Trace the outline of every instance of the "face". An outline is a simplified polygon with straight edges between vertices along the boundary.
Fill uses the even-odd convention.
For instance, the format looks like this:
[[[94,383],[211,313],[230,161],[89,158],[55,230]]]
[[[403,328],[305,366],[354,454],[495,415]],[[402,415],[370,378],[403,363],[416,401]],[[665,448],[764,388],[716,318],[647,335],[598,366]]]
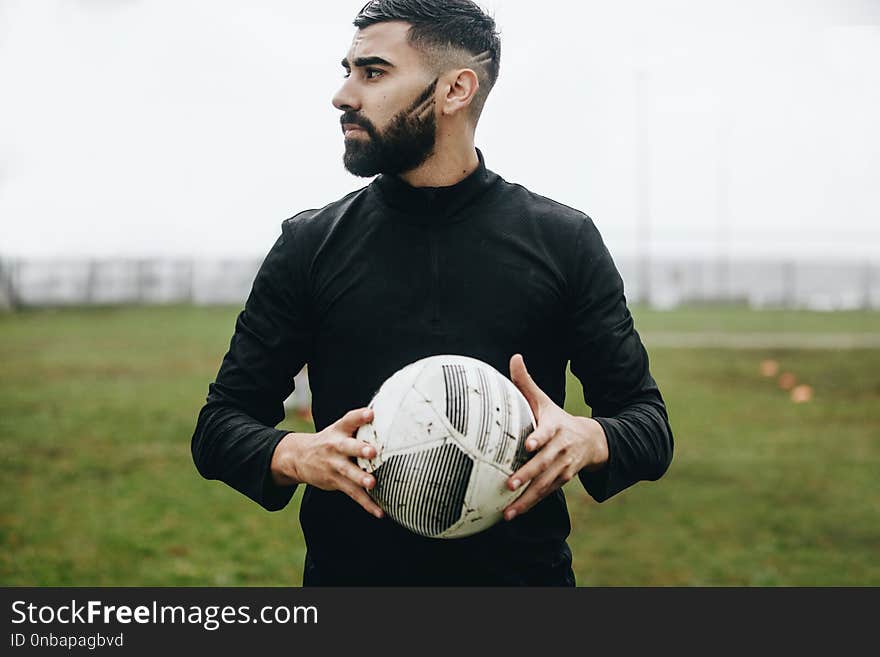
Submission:
[[[375,24],[358,30],[343,62],[345,81],[333,98],[333,105],[344,113],[340,117],[345,143],[344,165],[352,173],[359,176],[371,176],[378,173],[397,174],[412,170],[424,162],[433,152],[436,137],[435,94],[437,79],[426,67],[420,53],[407,42],[408,24],[395,21]]]

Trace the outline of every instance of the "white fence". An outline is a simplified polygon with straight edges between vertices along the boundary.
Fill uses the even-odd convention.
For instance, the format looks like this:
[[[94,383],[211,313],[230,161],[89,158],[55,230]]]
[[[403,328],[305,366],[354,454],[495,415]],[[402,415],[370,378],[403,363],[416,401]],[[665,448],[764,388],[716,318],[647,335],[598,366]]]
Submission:
[[[634,259],[618,258],[617,263],[624,280],[627,299],[660,308],[669,308],[688,303],[737,302],[756,307],[814,308],[824,310],[880,308],[880,264],[872,262],[826,262],[802,260],[737,260],[725,263],[711,260],[658,258],[647,266]],[[234,260],[126,259],[84,260],[56,260],[12,259],[0,260],[0,308],[83,305],[191,303],[201,305],[242,304],[250,289],[261,259]]]
[[[11,307],[86,305],[189,303],[202,305],[242,303],[250,289],[261,260],[190,260],[158,259],[139,260],[125,259],[90,260],[20,260],[5,260],[0,266],[0,305]]]

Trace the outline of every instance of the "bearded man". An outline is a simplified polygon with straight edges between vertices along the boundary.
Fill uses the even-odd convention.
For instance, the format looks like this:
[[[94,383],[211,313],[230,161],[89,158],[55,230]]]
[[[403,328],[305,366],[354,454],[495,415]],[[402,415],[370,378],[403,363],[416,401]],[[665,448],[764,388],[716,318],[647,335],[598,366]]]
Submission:
[[[639,481],[660,478],[672,460],[673,438],[664,403],[624,298],[622,279],[592,220],[587,215],[508,182],[488,169],[473,140],[480,114],[499,72],[500,44],[493,20],[470,1],[374,0],[354,20],[357,31],[343,61],[345,80],[332,102],[341,113],[345,168],[359,176],[377,176],[370,184],[318,210],[307,210],[281,223],[281,234],[261,266],[191,440],[194,460],[202,476],[226,482],[270,511],[285,507],[299,484],[306,484],[299,515],[307,545],[303,577],[304,585],[575,585],[571,553],[566,541],[571,525],[561,486],[576,476],[595,500],[603,501]],[[525,447],[533,456],[508,479],[510,490],[529,484],[522,495],[504,511],[504,521],[478,534],[454,540],[424,539],[386,518],[367,492],[377,482],[355,464],[356,457],[374,457],[374,447],[355,438],[358,428],[373,418],[367,404],[384,380],[408,363],[436,354],[459,354],[479,359],[510,375],[531,405],[538,422]],[[287,432],[273,428],[284,418],[283,402],[292,392],[294,376],[307,363],[316,433]],[[572,416],[563,410],[567,364],[582,383],[593,418]]]

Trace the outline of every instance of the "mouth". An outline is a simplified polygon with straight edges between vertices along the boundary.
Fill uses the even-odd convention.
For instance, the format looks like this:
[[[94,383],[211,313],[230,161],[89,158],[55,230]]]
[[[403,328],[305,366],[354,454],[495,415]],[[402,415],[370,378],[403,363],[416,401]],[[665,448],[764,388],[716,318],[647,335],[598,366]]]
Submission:
[[[356,124],[346,123],[342,125],[342,129],[343,133],[346,138],[362,133],[366,132],[363,128]]]

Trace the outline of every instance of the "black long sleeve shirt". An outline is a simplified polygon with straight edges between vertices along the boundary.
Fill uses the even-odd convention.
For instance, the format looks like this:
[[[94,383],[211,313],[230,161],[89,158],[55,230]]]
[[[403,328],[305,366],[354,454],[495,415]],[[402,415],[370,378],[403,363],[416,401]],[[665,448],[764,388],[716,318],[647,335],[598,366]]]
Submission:
[[[591,497],[601,502],[638,481],[659,479],[672,459],[673,437],[662,398],[626,303],[621,277],[593,221],[587,215],[507,182],[487,168],[479,151],[479,166],[470,176],[448,188],[413,188],[396,176],[380,175],[369,185],[321,209],[304,211],[282,223],[281,234],[261,265],[219,371],[199,415],[192,441],[193,459],[203,477],[222,480],[269,510],[282,509],[296,489],[274,485],[269,469],[275,446],[287,432],[273,428],[284,418],[283,402],[293,390],[294,375],[307,363],[316,431],[320,431],[351,409],[367,405],[384,380],[406,364],[434,354],[458,354],[481,359],[508,376],[510,355],[521,353],[534,380],[560,407],[564,404],[566,364],[583,384],[585,400],[607,435],[610,459],[600,471],[578,474]],[[520,517],[464,539],[430,539],[415,535],[388,519],[375,519],[343,493],[306,486],[299,515],[307,545],[304,584],[574,584],[567,538],[571,527],[564,497],[559,489]]]

